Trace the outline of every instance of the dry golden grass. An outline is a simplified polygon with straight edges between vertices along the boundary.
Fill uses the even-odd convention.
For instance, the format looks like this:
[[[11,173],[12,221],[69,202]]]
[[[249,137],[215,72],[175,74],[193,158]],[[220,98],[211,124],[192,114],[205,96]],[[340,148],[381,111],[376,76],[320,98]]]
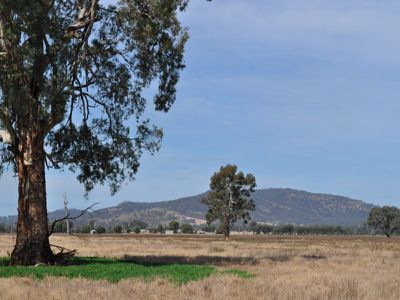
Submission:
[[[229,242],[219,237],[211,236],[122,235],[116,236],[69,236],[57,235],[51,238],[51,243],[79,250],[79,255],[84,256],[121,257],[128,256],[135,261],[182,262],[205,263],[217,265],[220,269],[236,267],[247,271],[257,276],[250,279],[241,279],[235,276],[221,275],[179,286],[162,279],[146,282],[142,280],[127,280],[114,284],[104,281],[91,281],[84,279],[45,278],[42,282],[26,278],[0,279],[0,299],[185,299],[372,299],[400,299],[400,239],[379,237],[311,237],[253,236],[233,237]],[[7,251],[11,251],[14,240],[14,236],[0,235],[0,256],[7,256]]]

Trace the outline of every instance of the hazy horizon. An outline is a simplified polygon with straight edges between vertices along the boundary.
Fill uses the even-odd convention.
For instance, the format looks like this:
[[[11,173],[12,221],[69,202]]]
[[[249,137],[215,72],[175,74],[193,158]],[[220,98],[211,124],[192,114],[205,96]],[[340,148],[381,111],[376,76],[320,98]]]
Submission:
[[[128,199],[117,203],[107,204],[111,202],[106,201],[98,202],[93,208],[93,210],[99,210],[97,209],[107,208],[118,205],[124,202],[145,203],[150,203],[165,202],[177,200],[200,195],[205,193],[209,190],[204,191],[196,194],[185,195],[172,199],[157,199],[153,201],[142,201],[138,200],[136,201],[132,201]],[[273,190],[277,189],[286,190],[292,190],[301,192],[305,192],[313,194],[318,194],[334,196],[348,198],[352,200],[362,201],[367,204],[372,204],[377,205],[361,199],[356,199],[349,197],[345,195],[340,195],[333,193],[328,193],[309,191],[287,187],[271,187],[265,188],[259,187],[254,190],[256,191],[261,190],[268,190],[272,189]],[[48,211],[50,212],[60,210],[64,210],[64,203],[60,203],[60,207]],[[87,207],[93,204],[98,201],[90,201],[86,203]],[[14,216],[18,214],[14,214],[2,215],[0,213],[0,217]],[[69,205],[69,209],[78,209],[80,208],[74,207]],[[71,200],[69,198],[67,192],[67,200]],[[81,207],[81,209],[87,208],[85,207]]]

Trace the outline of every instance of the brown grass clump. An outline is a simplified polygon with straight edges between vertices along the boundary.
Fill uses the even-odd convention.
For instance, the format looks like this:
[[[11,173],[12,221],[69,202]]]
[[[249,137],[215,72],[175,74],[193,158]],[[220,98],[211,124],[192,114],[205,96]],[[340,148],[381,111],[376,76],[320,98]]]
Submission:
[[[114,284],[104,281],[91,281],[84,279],[47,278],[40,281],[24,278],[0,279],[0,299],[184,299],[368,299],[400,299],[400,238],[366,237],[315,237],[283,236],[236,236],[227,241],[218,236],[195,236],[133,235],[75,236],[54,235],[51,239],[51,243],[71,249],[78,249],[80,256],[121,257],[139,262],[176,263],[195,263],[216,265],[219,269],[236,268],[246,270],[256,276],[249,279],[242,279],[232,275],[215,275],[209,278],[179,286],[162,279],[157,279],[152,281],[134,280],[127,280]],[[0,256],[6,256],[7,252],[11,252],[15,237],[8,235],[0,235]]]

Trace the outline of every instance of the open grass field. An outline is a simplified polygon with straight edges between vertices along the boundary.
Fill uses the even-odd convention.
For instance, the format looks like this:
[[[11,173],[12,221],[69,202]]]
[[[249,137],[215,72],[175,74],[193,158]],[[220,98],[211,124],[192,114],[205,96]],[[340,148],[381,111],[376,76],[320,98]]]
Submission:
[[[198,236],[136,235],[68,236],[56,235],[51,238],[51,243],[73,249],[78,249],[80,257],[103,257],[117,259],[140,266],[160,267],[163,271],[147,277],[108,279],[93,280],[72,275],[67,277],[39,276],[40,280],[30,277],[0,278],[0,299],[193,299],[400,299],[400,239],[379,237],[320,237],[278,236],[237,236],[226,242],[222,237],[210,236]],[[209,268],[210,274],[193,278],[194,281],[176,280],[173,277],[191,266],[195,268]],[[0,234],[0,257],[7,257],[7,253],[11,252],[15,236]],[[102,269],[95,270],[92,278],[97,278]],[[176,266],[183,267],[173,276]],[[117,274],[123,266],[119,266],[113,271]],[[242,274],[236,270],[247,271]]]

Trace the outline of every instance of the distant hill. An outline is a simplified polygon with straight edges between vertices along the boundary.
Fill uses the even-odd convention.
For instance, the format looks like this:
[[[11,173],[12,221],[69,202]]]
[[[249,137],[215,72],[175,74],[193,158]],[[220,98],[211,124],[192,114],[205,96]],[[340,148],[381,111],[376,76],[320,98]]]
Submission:
[[[256,191],[253,197],[257,208],[252,214],[253,219],[257,221],[276,223],[286,223],[310,225],[315,224],[328,224],[332,225],[336,224],[346,226],[363,224],[366,220],[369,212],[375,205],[369,204],[362,201],[334,195],[310,193],[308,192],[290,189],[265,189]]]
[[[256,191],[252,196],[256,205],[256,210],[251,214],[254,221],[278,224],[291,223],[309,225],[313,224],[340,225],[346,226],[359,225],[365,222],[369,211],[374,205],[345,197],[325,194],[318,194],[290,189],[262,189]],[[152,226],[169,223],[172,219],[188,223],[201,224],[205,222],[204,217],[207,207],[200,202],[206,193],[170,201],[146,203],[142,202],[123,202],[116,206],[97,210],[73,222],[78,225],[87,223],[93,219],[99,225],[111,226],[120,223],[129,222],[134,219],[145,221]],[[63,209],[48,214],[50,220],[62,217],[64,213]],[[15,223],[16,217],[0,218],[0,222]],[[77,215],[80,211],[72,210],[70,215]]]

